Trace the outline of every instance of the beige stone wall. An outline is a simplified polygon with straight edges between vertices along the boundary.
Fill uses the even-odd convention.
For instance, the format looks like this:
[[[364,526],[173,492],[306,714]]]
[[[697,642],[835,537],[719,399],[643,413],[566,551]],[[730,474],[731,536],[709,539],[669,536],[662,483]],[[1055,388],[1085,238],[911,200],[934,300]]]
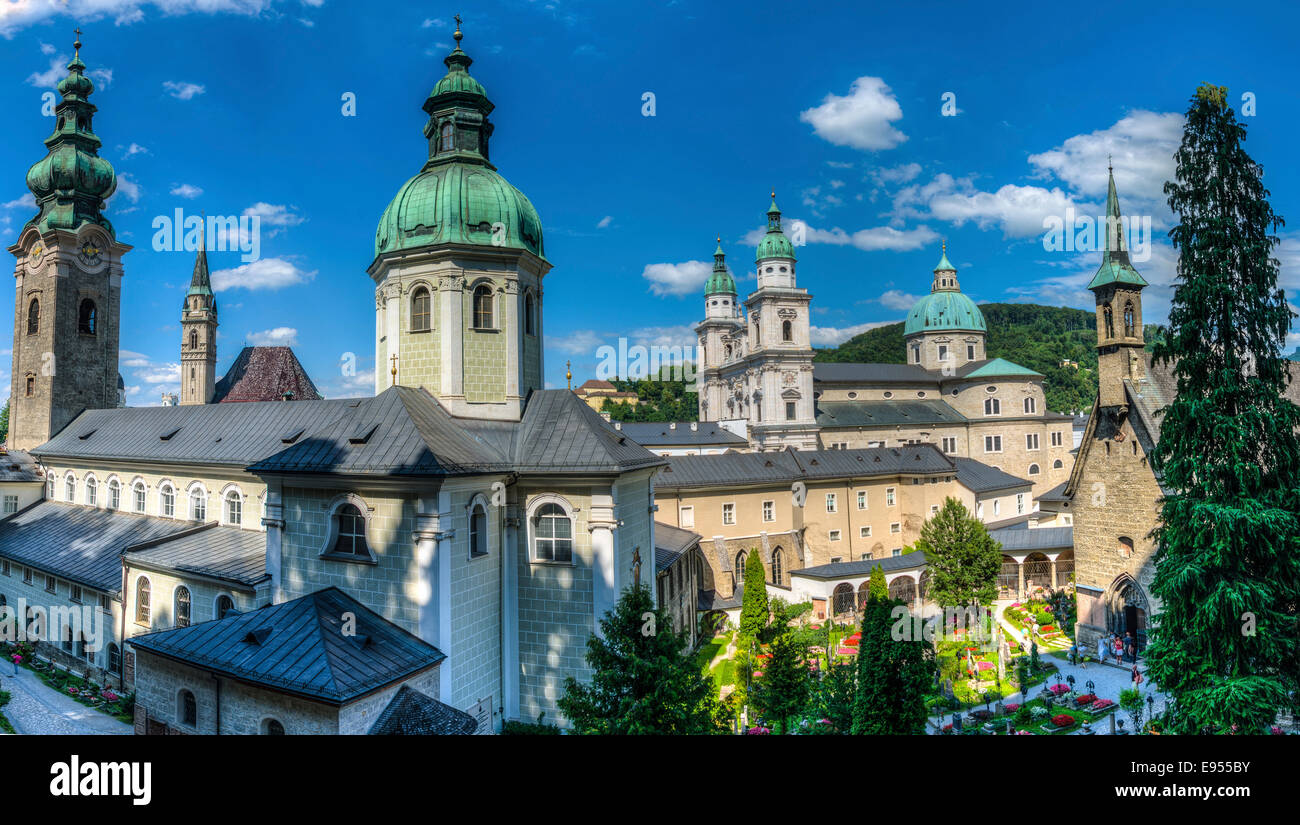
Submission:
[[[109,664],[108,647],[110,643],[120,646],[121,604],[116,598],[105,592],[83,587],[80,602],[72,600],[72,582],[55,575],[54,593],[46,589],[46,575],[43,571],[10,561],[7,575],[0,561],[0,593],[16,619],[25,622],[19,610],[20,603],[46,610],[47,625],[43,632],[45,641],[36,645],[40,654],[67,666],[73,666],[79,673],[89,666],[98,670],[92,676],[102,682]],[[94,608],[92,622],[97,622],[102,636],[95,645],[87,645],[86,656],[79,658],[63,649],[63,622],[48,621],[55,611],[66,618],[68,609],[80,611],[87,606]],[[101,607],[100,596],[108,597],[109,611],[104,611]],[[24,570],[31,569],[31,583],[25,582]],[[87,641],[92,641],[92,633],[86,632]]]
[[[1104,612],[1097,600],[1100,595],[1110,590],[1120,576],[1126,574],[1136,580],[1145,593],[1148,602],[1147,615],[1158,612],[1158,603],[1149,590],[1154,574],[1154,543],[1147,537],[1156,524],[1160,492],[1146,455],[1134,435],[1131,424],[1126,421],[1120,428],[1124,440],[1093,438],[1082,445],[1079,481],[1069,509],[1073,517],[1076,569],[1080,613],[1079,634],[1081,643],[1094,645],[1097,633],[1106,631]],[[1134,551],[1126,555],[1120,537],[1132,539]],[[1094,617],[1090,623],[1085,617],[1090,615]]]
[[[176,627],[176,608],[178,589],[183,586],[190,591],[190,625],[216,619],[216,601],[219,595],[229,596],[238,612],[248,612],[271,602],[272,595],[269,581],[261,585],[252,593],[213,581],[137,566],[131,563],[128,554],[127,588],[123,596],[123,609],[127,618],[125,625],[126,638],[145,633],[169,629]],[[138,593],[141,579],[148,580],[150,598],[148,623],[139,621]]]

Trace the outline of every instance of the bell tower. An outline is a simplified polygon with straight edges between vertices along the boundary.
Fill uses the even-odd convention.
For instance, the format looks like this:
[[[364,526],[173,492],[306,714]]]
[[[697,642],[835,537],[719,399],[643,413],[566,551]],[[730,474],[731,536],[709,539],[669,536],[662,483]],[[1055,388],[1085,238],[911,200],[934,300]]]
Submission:
[[[1099,407],[1123,407],[1126,403],[1124,380],[1143,380],[1146,376],[1142,313],[1142,289],[1148,284],[1131,264],[1124,237],[1123,224],[1112,167],[1109,178],[1106,223],[1106,242],[1100,267],[1088,287],[1094,293],[1096,301],[1097,346],[1099,359]]]
[[[123,255],[132,248],[116,240],[114,229],[102,212],[104,202],[117,188],[112,166],[97,154],[101,142],[91,127],[96,108],[88,99],[95,88],[79,56],[80,38],[67,76],[56,87],[62,99],[55,107],[55,130],[44,142],[49,154],[30,168],[25,179],[39,213],[25,224],[16,243],[7,249],[15,256],[15,306],[9,442],[11,449],[30,449],[45,443],[83,410],[117,407],[120,297]]]
[[[216,380],[215,367],[217,354],[216,333],[218,325],[216,300],[211,285],[205,249],[201,246],[198,252],[190,286],[182,308],[181,324],[182,332],[181,355],[181,405],[207,404],[213,400]]]

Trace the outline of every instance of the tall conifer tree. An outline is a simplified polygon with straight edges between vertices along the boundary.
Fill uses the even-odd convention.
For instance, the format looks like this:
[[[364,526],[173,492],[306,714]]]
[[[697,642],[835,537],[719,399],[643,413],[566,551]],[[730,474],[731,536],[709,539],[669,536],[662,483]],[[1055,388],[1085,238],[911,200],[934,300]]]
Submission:
[[[1293,315],[1278,284],[1279,262],[1272,256],[1282,219],[1273,213],[1262,180],[1263,170],[1241,147],[1246,134],[1226,100],[1227,89],[1205,85],[1192,98],[1182,142],[1176,154],[1176,179],[1164,187],[1179,222],[1169,233],[1181,257],[1166,337],[1154,350],[1156,361],[1172,363],[1178,393],[1165,412],[1152,463],[1166,490],[1156,531],[1156,569],[1152,592],[1162,601],[1147,653],[1151,676],[1174,700],[1176,732],[1224,731],[1261,732],[1278,709],[1294,701],[1300,667],[1300,630],[1297,626],[1300,574],[1300,408],[1281,396],[1289,383],[1281,351]]]

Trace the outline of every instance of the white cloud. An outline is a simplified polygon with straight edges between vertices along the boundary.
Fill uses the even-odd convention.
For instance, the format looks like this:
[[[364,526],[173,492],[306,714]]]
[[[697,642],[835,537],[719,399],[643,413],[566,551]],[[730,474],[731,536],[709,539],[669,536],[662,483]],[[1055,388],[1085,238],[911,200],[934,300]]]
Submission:
[[[910,251],[922,248],[940,237],[925,225],[906,230],[885,226],[858,230],[851,233],[837,227],[827,230],[819,229],[806,224],[805,237],[808,244],[818,243],[839,246],[852,246],[863,251]],[[748,232],[743,241],[755,247],[766,232],[766,228],[758,228]]]
[[[608,336],[604,336],[592,330],[577,330],[560,337],[548,336],[546,342],[548,346],[570,355],[588,355],[593,356],[599,347],[606,344],[617,345],[617,336],[613,337],[612,344]]]
[[[612,223],[613,217],[607,215],[598,222],[597,227],[601,229],[606,228]]]
[[[55,56],[50,61],[49,68],[42,72],[35,72],[28,76],[26,82],[33,86],[40,88],[52,88],[67,74],[66,65],[68,61],[65,56]],[[0,11],[1,16],[4,11]]]
[[[425,19],[421,25],[422,28],[444,28],[449,25],[443,20],[439,18],[435,18],[433,19]]]
[[[205,86],[188,82],[166,81],[162,84],[164,89],[170,96],[183,101],[187,101],[192,99],[197,96],[205,93]]]
[[[246,336],[249,343],[255,346],[295,346],[298,341],[298,330],[291,327],[278,327],[258,332],[251,332]],[[370,379],[373,383],[373,373]]]
[[[154,7],[163,15],[176,15],[192,13],[228,13],[256,17],[269,10],[283,0],[61,0],[6,0],[0,3],[0,37],[11,38],[15,32],[28,26],[52,20],[62,14],[78,22],[90,22],[108,17],[113,19],[115,25],[127,25],[143,20],[145,7]],[[301,0],[302,5],[318,8],[324,0]]]
[[[882,167],[876,168],[871,171],[872,178],[879,184],[905,183],[917,177],[922,170],[921,164],[913,162],[893,167]]]
[[[6,209],[25,208],[35,208],[36,204],[34,196],[29,192],[14,200],[0,204],[0,208]]]
[[[889,149],[907,140],[907,136],[892,126],[891,122],[902,118],[901,108],[887,85],[878,77],[865,76],[855,79],[847,96],[827,94],[820,106],[806,110],[800,114],[800,120],[812,125],[816,135],[833,144],[871,151]]]
[[[303,271],[289,261],[282,258],[263,258],[234,268],[217,270],[210,275],[214,290],[219,291],[230,289],[266,290],[275,290],[313,280],[316,273]]]
[[[113,196],[110,197],[110,201],[116,198],[119,193],[133,204],[137,203],[140,199],[142,190],[139,184],[130,173],[118,173],[116,176],[117,185]]]
[[[129,158],[138,154],[148,154],[149,150],[145,147],[133,142],[123,150],[119,145],[119,150],[123,151],[123,158]]]
[[[895,195],[892,215],[896,223],[908,217],[933,217],[960,226],[971,220],[982,229],[1000,228],[1006,237],[1027,237],[1043,234],[1045,217],[1064,215],[1066,207],[1073,207],[1081,214],[1094,214],[1095,206],[1080,205],[1068,194],[1058,187],[1050,189],[1038,186],[1003,185],[995,193],[976,189],[970,178],[956,179],[942,172],[925,185],[915,184],[904,188]]]
[[[41,42],[40,46],[41,52],[46,55],[53,55],[56,51],[56,47],[51,44]]]
[[[682,296],[695,293],[702,289],[712,270],[712,264],[699,261],[689,261],[681,263],[659,263],[646,265],[641,276],[650,282],[650,292],[658,296]]]
[[[812,326],[810,330],[810,339],[813,346],[818,347],[826,347],[835,346],[868,330],[894,323],[892,320],[859,324],[841,328]]]
[[[262,227],[273,227],[270,236],[274,237],[280,231],[287,227],[296,226],[305,222],[306,218],[295,212],[296,206],[289,206],[258,202],[242,211],[242,216],[259,216]]]
[[[909,310],[920,300],[920,296],[908,294],[896,289],[892,289],[886,291],[876,300],[885,307],[896,310],[905,311]]]
[[[202,195],[204,190],[198,187],[188,184],[180,184],[175,186],[170,190],[170,194],[187,199],[194,199]]]

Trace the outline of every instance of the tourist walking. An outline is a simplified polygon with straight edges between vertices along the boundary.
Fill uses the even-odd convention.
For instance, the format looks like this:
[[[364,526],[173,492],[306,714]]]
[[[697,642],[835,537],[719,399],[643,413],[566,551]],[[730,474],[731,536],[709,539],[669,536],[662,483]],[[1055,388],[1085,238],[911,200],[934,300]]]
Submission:
[[[1116,665],[1122,665],[1122,653],[1123,649],[1122,642],[1118,634],[1115,634],[1113,638],[1113,653]]]
[[[1105,635],[1099,635],[1097,643],[1097,652],[1098,662],[1103,665],[1106,661],[1106,647],[1107,641]]]
[[[1143,676],[1134,662],[1131,673],[1132,682],[1135,688],[1139,688],[1143,680]]]

